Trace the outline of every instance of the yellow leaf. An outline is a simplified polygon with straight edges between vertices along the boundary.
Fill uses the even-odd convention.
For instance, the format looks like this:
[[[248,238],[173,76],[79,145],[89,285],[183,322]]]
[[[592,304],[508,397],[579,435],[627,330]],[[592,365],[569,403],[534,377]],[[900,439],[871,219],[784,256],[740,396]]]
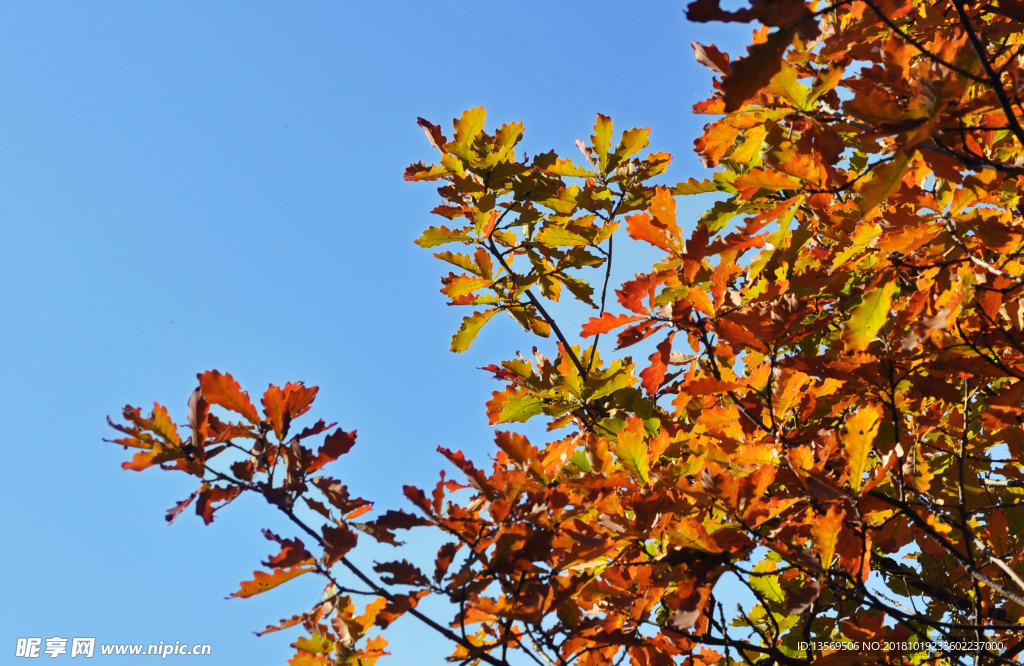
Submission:
[[[877,406],[870,404],[861,407],[855,412],[846,418],[846,432],[842,439],[847,460],[847,469],[850,486],[856,492],[860,491],[869,456],[871,452],[873,442],[878,431],[881,411]]]
[[[798,81],[797,73],[795,68],[783,62],[783,68],[772,78],[770,90],[774,93],[780,94],[798,108],[804,110],[808,110],[807,104],[809,89]]]
[[[500,310],[492,309],[481,312],[475,312],[465,317],[458,331],[454,334],[451,345],[451,351],[458,353],[467,350],[471,343],[475,338],[484,324]]]
[[[645,485],[649,482],[649,472],[650,468],[649,449],[646,441],[643,420],[635,416],[630,416],[625,428],[618,436],[618,442],[614,449],[614,454],[635,479]]]
[[[480,133],[483,129],[486,115],[485,109],[481,106],[466,110],[459,119],[455,119],[453,122],[455,130],[455,143],[465,146],[469,145]]]
[[[866,348],[887,320],[891,306],[893,293],[896,285],[894,281],[886,281],[880,286],[869,286],[865,291],[860,302],[853,310],[849,319],[846,323],[842,336],[847,353],[862,351]]]
[[[602,172],[607,169],[612,134],[613,132],[613,124],[610,118],[601,114],[598,114],[594,127],[595,134],[591,137],[598,162]]]

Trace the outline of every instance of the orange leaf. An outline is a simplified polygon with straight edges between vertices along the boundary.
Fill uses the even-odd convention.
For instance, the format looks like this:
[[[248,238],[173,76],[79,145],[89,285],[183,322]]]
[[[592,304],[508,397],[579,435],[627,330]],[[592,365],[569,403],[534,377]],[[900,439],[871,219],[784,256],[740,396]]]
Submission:
[[[640,373],[641,381],[641,386],[651,395],[657,393],[664,381],[671,352],[672,340],[675,334],[670,334],[667,338],[657,345],[656,351],[649,358],[651,364]]]
[[[833,505],[824,516],[816,516],[810,529],[815,551],[818,555],[823,568],[828,569],[831,565],[846,512]]]
[[[581,332],[581,337],[588,337],[608,332],[618,327],[646,318],[642,316],[624,314],[614,315],[606,312],[599,317],[593,317],[583,325]]]
[[[239,590],[228,597],[248,598],[278,586],[302,574],[315,570],[314,566],[298,566],[285,569],[276,569],[269,573],[254,570],[254,579],[250,581],[243,581]]]
[[[243,415],[250,423],[258,424],[260,419],[256,410],[249,398],[248,393],[243,391],[237,381],[229,374],[223,374],[215,370],[211,370],[198,375],[202,397],[211,403]]]

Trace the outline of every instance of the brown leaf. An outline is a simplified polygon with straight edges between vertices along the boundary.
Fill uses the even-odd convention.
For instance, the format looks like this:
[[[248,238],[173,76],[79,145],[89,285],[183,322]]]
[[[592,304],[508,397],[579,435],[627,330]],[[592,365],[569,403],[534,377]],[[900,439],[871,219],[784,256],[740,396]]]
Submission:
[[[324,551],[324,565],[329,567],[345,556],[350,551],[356,546],[358,538],[356,534],[343,524],[339,524],[336,528],[328,525],[323,526],[322,531],[325,546]]]
[[[196,490],[187,498],[175,504],[175,506],[167,511],[165,518],[168,524],[173,523],[176,518],[188,507],[199,493],[200,491]]]
[[[733,63],[731,74],[725,77],[722,83],[726,112],[736,111],[751,99],[762,89],[768,86],[772,78],[781,70],[782,57],[792,38],[792,31],[787,29],[777,31],[771,34],[764,43],[752,45],[749,49],[749,55]]]
[[[404,560],[381,563],[375,563],[373,568],[377,573],[382,574],[381,579],[385,584],[390,585],[400,584],[405,585],[428,586],[429,582],[425,575],[415,566],[403,559]]]
[[[311,473],[319,470],[327,464],[336,460],[341,456],[347,453],[354,446],[356,437],[356,431],[346,432],[339,429],[326,437],[324,443],[318,451],[316,457],[305,469],[306,473]]]
[[[714,44],[704,45],[692,40],[691,45],[695,53],[695,57],[699,63],[720,74],[725,75],[729,74],[731,71],[730,63],[728,55],[719,50]]]
[[[433,124],[421,117],[417,117],[417,123],[424,131],[428,140],[433,147],[444,153],[444,145],[448,142],[446,137],[442,133],[440,126]]]

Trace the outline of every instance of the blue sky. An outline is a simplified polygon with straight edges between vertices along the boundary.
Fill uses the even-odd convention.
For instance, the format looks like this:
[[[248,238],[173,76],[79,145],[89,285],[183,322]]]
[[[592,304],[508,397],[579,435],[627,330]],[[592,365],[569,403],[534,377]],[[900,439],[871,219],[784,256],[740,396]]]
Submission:
[[[224,600],[272,550],[259,531],[264,525],[290,537],[290,528],[255,499],[233,503],[208,529],[190,511],[168,528],[163,512],[195,487],[185,475],[120,470],[127,453],[101,440],[112,435],[104,420],[125,405],[167,404],[180,422],[197,372],[214,368],[232,373],[252,393],[295,379],[322,387],[313,414],[359,431],[358,446],[330,471],[381,508],[403,506],[402,484],[432,485],[442,467],[438,444],[484,460],[493,442],[483,405],[498,385],[478,368],[534,345],[512,321],[493,321],[470,351],[454,356],[447,348],[463,312],[445,307],[438,280],[448,270],[412,242],[433,220],[434,186],[402,182],[407,163],[436,156],[414,121],[420,115],[450,129],[450,119],[469,106],[486,105],[490,126],[517,119],[526,124],[525,150],[532,154],[552,148],[572,157],[575,139],[589,136],[596,112],[612,116],[618,129],[653,125],[651,148],[677,156],[665,183],[701,175],[691,146],[706,118],[692,116],[690,106],[708,94],[711,77],[694,61],[689,40],[734,44],[746,30],[686,23],[683,2],[216,2],[94,2],[5,3],[0,24],[0,212],[5,237],[0,245],[0,398],[6,466],[0,559],[0,654],[11,661],[17,637],[96,637],[99,643],[211,643],[207,664],[284,664],[295,632],[256,638],[251,632],[311,606],[320,588],[301,580],[250,600]],[[394,664],[440,663],[447,650],[405,619],[390,629]],[[685,202],[680,216],[693,221],[700,207]],[[625,265],[620,279],[642,267]]]

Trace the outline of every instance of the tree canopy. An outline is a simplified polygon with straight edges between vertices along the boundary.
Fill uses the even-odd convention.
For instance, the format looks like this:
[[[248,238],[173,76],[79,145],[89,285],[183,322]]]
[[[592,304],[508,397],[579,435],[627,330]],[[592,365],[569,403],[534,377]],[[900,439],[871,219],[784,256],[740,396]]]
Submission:
[[[694,146],[711,175],[670,186],[656,183],[672,157],[647,151],[649,129],[617,130],[600,114],[578,157],[516,152],[525,128],[514,121],[488,131],[483,107],[467,110],[447,129],[419,119],[436,158],[409,166],[408,181],[440,181],[439,223],[416,240],[445,264],[442,293],[467,312],[450,345],[463,352],[495,315],[512,316],[538,346],[485,368],[499,385],[484,407],[496,431],[492,459],[483,465],[454,450],[438,449],[455,473],[427,489],[404,487],[410,507],[377,511],[328,472],[357,438],[323,420],[292,428],[311,408],[317,389],[298,382],[266,389],[259,410],[230,374],[202,372],[181,435],[164,407],[125,408],[116,443],[140,449],[124,467],[177,469],[200,479],[199,489],[168,512],[171,521],[191,504],[205,521],[243,492],[260,495],[295,523],[294,537],[263,532],[278,550],[233,596],[250,597],[305,574],[324,577],[324,598],[265,631],[304,626],[292,664],[374,664],[387,647],[378,630],[409,614],[451,641],[456,663],[610,664],[1017,663],[1024,648],[1024,365],[1023,80],[1024,2],[943,0],[753,1],[746,9],[724,10],[716,0],[697,0],[687,9],[690,20],[753,23],[748,53],[730,56],[711,44],[693,43],[695,57],[715,74],[712,93],[693,110],[712,117]],[[397,546],[400,532],[423,526],[448,537],[434,558],[413,554],[363,570],[348,558],[360,537]],[[616,240],[648,245],[664,256],[617,287],[610,282]],[[677,220],[677,197],[712,193],[716,201],[697,221]],[[570,330],[558,317],[565,299],[594,309],[581,330]],[[427,594],[450,599],[455,617],[431,618],[417,607]],[[720,593],[723,578],[739,582],[755,602],[740,606]],[[550,436],[533,441],[509,428],[528,421],[546,424]]]

